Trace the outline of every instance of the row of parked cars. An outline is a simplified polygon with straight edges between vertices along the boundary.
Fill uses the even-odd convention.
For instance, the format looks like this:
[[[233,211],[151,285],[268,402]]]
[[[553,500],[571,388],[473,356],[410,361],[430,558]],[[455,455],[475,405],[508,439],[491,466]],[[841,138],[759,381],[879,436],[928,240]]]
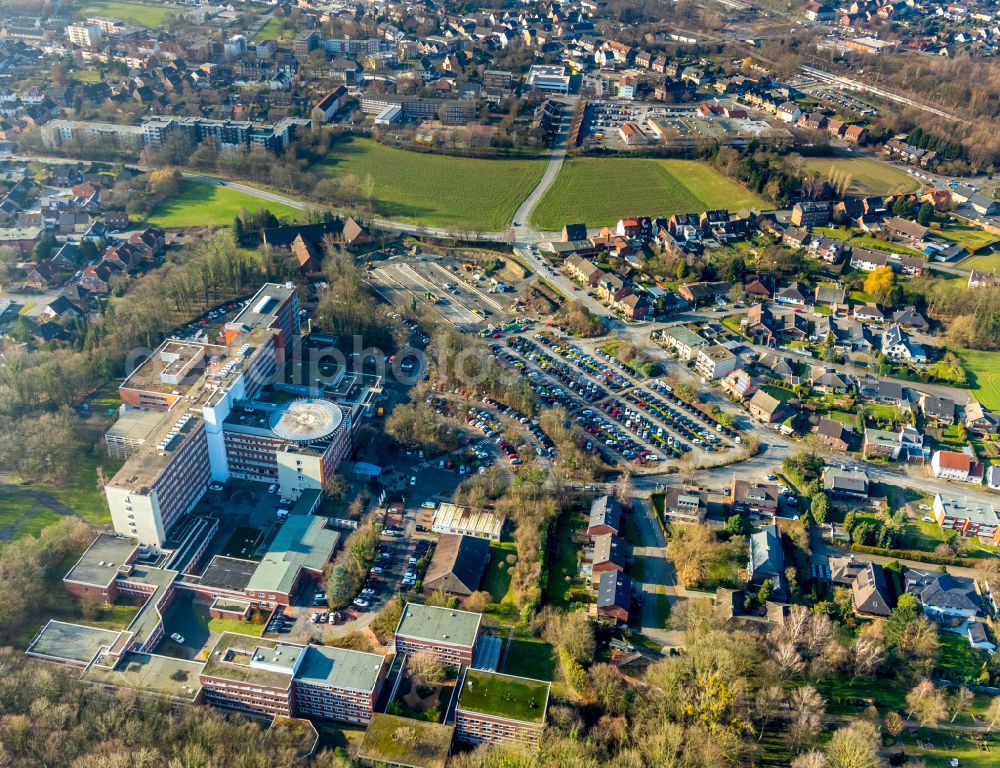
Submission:
[[[690,418],[698,424],[698,432],[703,433],[707,430],[711,430],[734,440],[734,442],[739,442],[737,432],[730,428],[725,426],[697,407],[679,398],[674,392],[670,385],[658,379],[651,384],[650,389],[662,395],[669,403],[686,412]]]
[[[526,366],[529,362],[538,365],[550,377],[563,385],[586,403],[592,403],[607,396],[607,390],[602,386],[581,373],[577,372],[570,364],[554,358],[541,349],[533,341],[523,338],[517,337],[508,340],[508,345],[526,360],[522,364]],[[536,372],[530,372],[529,377]]]
[[[508,417],[522,425],[541,445],[535,448],[536,454],[540,456],[544,454],[551,456],[556,456],[556,449],[553,442],[540,426],[537,418],[533,418],[512,407],[503,404],[487,396],[482,399],[483,403],[497,410],[497,412]]]

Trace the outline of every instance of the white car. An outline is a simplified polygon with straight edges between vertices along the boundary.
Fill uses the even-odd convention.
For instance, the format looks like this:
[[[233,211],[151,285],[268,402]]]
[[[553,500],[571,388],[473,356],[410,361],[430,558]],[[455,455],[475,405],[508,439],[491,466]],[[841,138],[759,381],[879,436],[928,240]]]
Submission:
[[[922,511],[927,511],[931,510],[931,506],[930,506],[926,504],[920,504],[919,506],[918,504],[918,509]]]
[[[935,522],[934,519],[928,516],[925,516],[922,518],[923,522],[931,523]]]
[[[178,633],[171,633],[170,639],[179,644],[185,644],[185,638]]]
[[[362,595],[366,597],[371,597],[376,595],[378,591],[373,588],[366,588],[362,590]]]
[[[432,501],[426,501],[421,504],[421,508],[433,510],[437,508],[437,504]]]
[[[409,482],[410,486],[415,486],[417,482],[417,480],[416,476],[411,476]]]
[[[353,600],[353,605],[359,608],[367,608],[370,606],[370,602],[362,598],[357,598]]]

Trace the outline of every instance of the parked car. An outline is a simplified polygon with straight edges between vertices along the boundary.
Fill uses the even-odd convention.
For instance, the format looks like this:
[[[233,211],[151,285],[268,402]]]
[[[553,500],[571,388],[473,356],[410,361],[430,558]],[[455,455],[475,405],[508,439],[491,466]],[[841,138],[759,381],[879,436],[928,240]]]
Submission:
[[[185,644],[185,638],[178,633],[172,633],[170,637],[173,641],[179,644]]]

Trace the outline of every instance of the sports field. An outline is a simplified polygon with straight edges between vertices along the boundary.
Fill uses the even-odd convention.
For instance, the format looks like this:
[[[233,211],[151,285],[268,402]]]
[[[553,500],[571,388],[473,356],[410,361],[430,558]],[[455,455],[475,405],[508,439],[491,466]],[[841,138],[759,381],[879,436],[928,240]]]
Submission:
[[[148,3],[120,2],[99,0],[95,2],[86,2],[81,8],[79,14],[81,18],[98,15],[119,19],[128,24],[151,28],[162,25],[165,18],[169,13],[178,14],[183,10],[179,7],[163,3]]]
[[[835,173],[847,173],[851,178],[852,182],[848,190],[851,194],[887,194],[916,191],[919,187],[919,181],[892,165],[871,158],[857,157],[834,158],[830,157],[807,157],[802,159],[802,166],[805,171],[828,177]]]
[[[770,206],[762,199],[701,161],[690,160],[636,158],[574,158],[564,164],[555,182],[532,213],[532,225],[542,230],[560,230],[566,223],[581,222],[593,227],[611,225],[623,217],[639,215],[664,215],[724,208],[734,212],[742,208],[766,209]]]
[[[444,227],[486,231],[500,231],[509,225],[517,208],[539,181],[546,165],[544,160],[496,159],[465,158],[414,152],[383,146],[371,140],[352,138],[337,143],[317,169],[341,179],[352,176],[360,189],[370,193],[380,216],[433,227]]]
[[[966,371],[968,380],[973,394],[978,401],[992,411],[1000,411],[1000,352],[994,351],[982,351],[967,349],[958,350],[958,355]]]
[[[259,199],[241,192],[221,187],[185,180],[182,184],[181,194],[157,207],[148,218],[148,223],[157,227],[172,228],[206,226],[229,226],[242,208],[252,211],[264,207],[278,218],[287,217],[291,220],[304,216],[304,212],[284,205]]]

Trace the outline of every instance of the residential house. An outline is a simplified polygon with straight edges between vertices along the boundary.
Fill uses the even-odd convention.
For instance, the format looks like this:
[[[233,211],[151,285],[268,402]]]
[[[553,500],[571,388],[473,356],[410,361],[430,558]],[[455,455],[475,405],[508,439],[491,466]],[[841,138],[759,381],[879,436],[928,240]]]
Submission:
[[[775,296],[776,301],[783,304],[788,304],[801,307],[806,305],[808,301],[808,291],[801,283],[793,282],[790,285],[778,291]]]
[[[682,360],[688,361],[693,359],[698,350],[708,345],[707,341],[699,335],[682,325],[662,329],[659,336],[662,345],[675,351]]]
[[[933,453],[931,460],[932,473],[934,478],[973,483],[981,483],[983,478],[983,467],[970,456],[963,452],[944,450],[938,450]]]
[[[811,236],[807,228],[788,226],[782,233],[782,242],[792,248],[800,248],[809,243]]]
[[[586,224],[580,223],[574,223],[572,224],[566,224],[563,228],[561,238],[563,242],[569,242],[577,240],[586,240],[588,236]]]
[[[865,428],[862,451],[864,458],[879,458],[896,460],[901,457],[902,445],[899,434],[895,432],[871,428]]]
[[[954,401],[949,398],[927,394],[922,394],[920,398],[920,404],[921,410],[926,419],[937,424],[945,424],[949,425],[954,424],[956,416],[956,405]]]
[[[969,274],[967,287],[970,289],[994,287],[997,283],[997,277],[995,273],[976,270],[971,270]]]
[[[794,226],[810,228],[826,226],[830,222],[831,207],[829,202],[815,201],[803,201],[797,203],[793,206],[790,221]]]
[[[817,306],[826,306],[831,308],[835,312],[839,311],[847,308],[846,297],[846,291],[844,287],[839,285],[819,285],[815,288],[814,295],[814,304]]]
[[[592,582],[599,579],[599,574],[608,571],[624,571],[626,567],[628,558],[628,546],[625,540],[613,534],[604,534],[593,537],[593,549],[591,561]]]
[[[685,283],[679,286],[678,291],[679,294],[693,304],[697,305],[714,301],[720,297],[725,296],[732,286],[731,282],[726,281],[724,282],[711,282]]]
[[[663,508],[666,521],[672,522],[700,524],[704,522],[707,512],[707,492],[704,488],[692,487],[668,486],[664,492]]]
[[[756,386],[752,382],[750,375],[744,369],[737,369],[722,378],[720,385],[722,389],[736,399],[742,401],[752,396],[756,390]]]
[[[767,393],[763,390],[757,390],[747,403],[747,408],[750,414],[753,418],[765,423],[773,423],[782,420],[786,409],[783,403]]]
[[[632,592],[631,579],[623,571],[609,570],[600,574],[597,587],[596,613],[599,618],[608,619],[615,623],[626,624],[629,618]]]
[[[931,619],[939,622],[971,619],[983,616],[983,607],[973,579],[934,571],[927,571],[904,567],[902,573],[905,591],[917,597],[925,614]]]
[[[875,305],[865,304],[867,305],[856,305],[851,312],[854,319],[860,322],[878,324],[884,323],[886,318],[883,312]]]
[[[776,523],[765,526],[762,530],[751,535],[749,541],[749,553],[747,570],[749,587],[760,588],[766,580],[770,580],[773,588],[772,597],[779,600],[784,599],[784,561],[780,530]]]
[[[923,349],[919,344],[911,341],[908,335],[899,324],[894,323],[883,332],[881,348],[883,354],[889,358],[911,362],[915,364],[925,364],[927,359]]]
[[[966,625],[966,635],[969,642],[972,647],[987,651],[991,656],[997,649],[997,644],[991,636],[988,626],[983,622],[976,621],[970,622]]]
[[[868,499],[869,482],[867,474],[863,470],[851,469],[844,469],[834,466],[825,466],[822,475],[822,487],[828,496],[853,499]]]
[[[892,216],[885,224],[886,230],[895,235],[916,243],[923,243],[927,238],[928,228],[913,221],[896,216]]]
[[[882,252],[854,246],[851,255],[850,266],[854,269],[865,272],[873,272],[877,267],[887,266],[891,263],[889,254]]]
[[[965,536],[976,536],[983,540],[987,540],[996,545],[1000,545],[1000,515],[990,500],[976,497],[969,497],[963,494],[938,492],[935,496],[932,506],[936,520],[942,529],[955,530]]]
[[[973,401],[965,404],[963,422],[967,431],[973,433],[981,435],[991,434],[997,432],[1000,425],[996,416],[988,411],[977,401]]]
[[[821,417],[814,433],[819,442],[835,451],[842,452],[847,452],[854,441],[854,431],[852,427],[838,420]]]
[[[610,534],[618,534],[621,529],[622,508],[619,502],[613,497],[606,495],[592,501],[587,532],[588,537]]]
[[[778,511],[780,493],[777,484],[769,483],[758,483],[739,479],[734,475],[730,484],[728,496],[728,503],[734,512],[747,513],[773,517]]]
[[[813,366],[810,370],[809,379],[810,387],[819,392],[838,394],[844,394],[854,389],[854,383],[848,374],[844,374],[832,369],[826,369],[821,366]]]
[[[904,327],[913,328],[924,331],[928,330],[930,326],[926,318],[913,306],[907,306],[895,311],[892,316],[892,322]]]
[[[895,597],[888,583],[883,567],[876,563],[867,563],[858,573],[852,585],[852,596],[855,609],[858,613],[881,617],[888,617],[895,606]]]

